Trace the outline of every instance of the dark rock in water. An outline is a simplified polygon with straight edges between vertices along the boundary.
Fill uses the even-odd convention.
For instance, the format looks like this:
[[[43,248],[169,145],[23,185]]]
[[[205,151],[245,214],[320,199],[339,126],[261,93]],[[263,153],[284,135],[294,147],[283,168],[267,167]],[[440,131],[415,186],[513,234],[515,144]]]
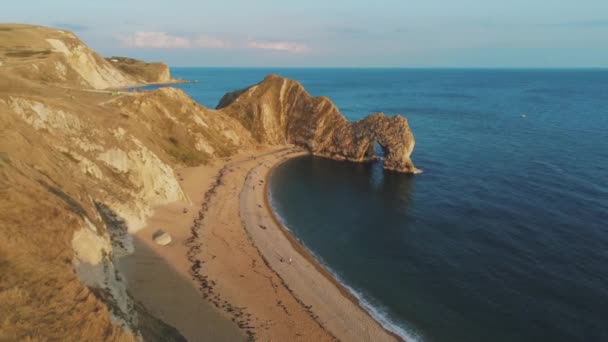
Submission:
[[[406,119],[400,116],[389,117],[381,113],[372,114],[360,121],[350,122],[342,115],[334,104],[327,97],[311,97],[299,82],[273,75],[269,75],[260,83],[251,87],[226,94],[219,102],[217,109],[236,118],[251,131],[254,138],[261,143],[274,144],[284,144],[289,143],[305,147],[313,154],[339,160],[366,161],[373,158],[374,142],[378,143],[383,149],[385,157],[384,168],[409,173],[419,173],[409,158],[416,142]]]

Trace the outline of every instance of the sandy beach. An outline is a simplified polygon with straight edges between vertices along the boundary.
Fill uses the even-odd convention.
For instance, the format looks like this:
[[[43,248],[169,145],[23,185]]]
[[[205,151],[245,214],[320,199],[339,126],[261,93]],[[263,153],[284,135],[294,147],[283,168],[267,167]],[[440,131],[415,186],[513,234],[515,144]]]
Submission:
[[[121,260],[120,268],[126,275],[132,295],[157,316],[178,329],[189,340],[209,339],[213,340],[324,341],[332,340],[355,341],[394,341],[396,337],[385,330],[360,307],[354,297],[336,282],[277,220],[269,205],[266,184],[273,168],[285,160],[307,154],[297,148],[286,146],[259,149],[216,162],[212,165],[179,170],[183,189],[190,199],[190,203],[180,202],[157,208],[145,228],[135,234],[135,253]],[[159,228],[172,235],[173,242],[166,246],[155,245],[151,237]]]

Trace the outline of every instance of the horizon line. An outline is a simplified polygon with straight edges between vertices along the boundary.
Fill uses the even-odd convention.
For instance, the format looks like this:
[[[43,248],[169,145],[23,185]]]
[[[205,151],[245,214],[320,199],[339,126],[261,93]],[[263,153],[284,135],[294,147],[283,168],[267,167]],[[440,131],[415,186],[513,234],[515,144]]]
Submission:
[[[206,66],[202,65],[198,66],[190,65],[168,65],[173,68],[205,68],[226,69],[230,68],[237,69],[263,69],[272,68],[295,69],[418,69],[422,70],[435,69],[443,69],[462,70],[466,69],[489,70],[571,70],[579,70],[583,69],[588,70],[608,70],[608,66],[567,66],[545,67],[524,66],[518,67],[492,66],[491,67],[452,66],[454,67],[440,66],[418,67],[412,66]]]

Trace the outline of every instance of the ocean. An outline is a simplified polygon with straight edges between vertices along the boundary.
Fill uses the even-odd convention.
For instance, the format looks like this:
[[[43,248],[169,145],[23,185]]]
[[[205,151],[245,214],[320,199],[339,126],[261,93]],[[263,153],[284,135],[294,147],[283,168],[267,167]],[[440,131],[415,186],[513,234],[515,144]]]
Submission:
[[[328,96],[349,120],[357,120],[373,112],[406,116],[417,141],[411,160],[425,172],[415,176],[383,171],[381,161],[360,164],[308,157],[291,160],[275,168],[270,185],[271,203],[286,226],[346,286],[357,296],[368,310],[388,328],[405,337],[422,341],[608,341],[608,70],[594,69],[563,70],[505,69],[356,69],[172,68],[174,76],[200,82],[179,85],[197,101],[213,109],[224,93],[259,82],[270,72],[300,81],[313,96]]]

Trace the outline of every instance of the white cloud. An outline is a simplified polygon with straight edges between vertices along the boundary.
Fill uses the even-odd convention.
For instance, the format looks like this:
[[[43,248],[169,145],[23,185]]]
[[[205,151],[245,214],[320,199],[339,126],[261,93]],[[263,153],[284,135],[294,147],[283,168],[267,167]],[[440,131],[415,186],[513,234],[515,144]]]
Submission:
[[[166,32],[152,32],[144,31],[142,32],[137,32],[129,36],[124,36],[119,39],[128,47],[143,48],[168,49],[185,49],[193,47],[190,39],[184,37],[172,35]]]
[[[305,44],[287,41],[260,41],[254,40],[246,41],[242,40],[226,39],[210,35],[204,34],[189,36],[183,36],[171,34],[167,32],[144,31],[140,31],[130,35],[124,36],[120,36],[119,39],[125,47],[138,48],[167,49],[192,49],[196,48],[209,49],[247,49],[280,51],[290,53],[305,53],[310,51],[310,48]]]
[[[228,40],[215,37],[202,34],[204,35],[199,35],[195,38],[193,42],[195,47],[201,48],[216,49],[226,49],[234,47],[234,43]]]
[[[268,50],[283,51],[291,53],[302,53],[309,52],[310,48],[304,44],[292,42],[284,41],[269,41],[265,42],[261,41],[250,41],[246,46],[253,49],[261,49]]]

